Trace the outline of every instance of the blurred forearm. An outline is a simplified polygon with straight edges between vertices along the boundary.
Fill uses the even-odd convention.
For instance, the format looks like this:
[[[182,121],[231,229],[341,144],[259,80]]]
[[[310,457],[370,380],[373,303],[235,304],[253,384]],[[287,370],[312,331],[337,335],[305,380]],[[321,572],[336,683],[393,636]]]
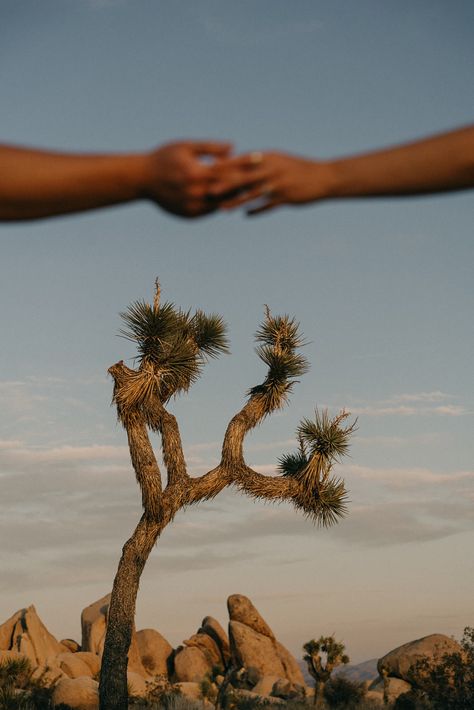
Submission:
[[[109,155],[101,154],[68,154],[0,145],[0,219],[8,221],[35,219],[50,216],[82,211],[131,201],[141,196],[145,170],[145,156],[140,154]]]
[[[329,169],[328,198],[360,197],[419,194],[464,189],[474,186],[474,125],[447,133],[395,147],[348,158],[339,159],[326,163]]]

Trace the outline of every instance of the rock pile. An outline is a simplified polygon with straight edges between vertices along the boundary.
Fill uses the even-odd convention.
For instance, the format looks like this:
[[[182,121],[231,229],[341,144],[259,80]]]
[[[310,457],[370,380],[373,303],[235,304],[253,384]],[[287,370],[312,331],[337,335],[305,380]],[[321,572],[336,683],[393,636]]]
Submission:
[[[278,641],[270,627],[247,597],[235,594],[228,598],[229,625],[228,635],[216,619],[206,615],[197,631],[176,649],[155,629],[144,629],[134,633],[128,659],[128,683],[134,695],[144,697],[153,689],[163,688],[178,690],[189,698],[215,700],[231,693],[235,698],[253,698],[279,704],[291,698],[302,698],[313,693],[307,686],[295,657]],[[81,616],[82,639],[81,644],[71,639],[58,640],[46,629],[33,606],[18,611],[0,626],[0,663],[9,658],[28,658],[36,674],[53,687],[53,705],[65,704],[78,710],[98,710],[98,680],[106,632],[110,594],[85,607]],[[460,650],[459,644],[445,636],[435,634],[394,649],[378,661],[379,678],[369,687],[368,696],[380,701],[385,697],[390,702],[409,689],[410,668],[424,655],[437,660],[445,653]]]
[[[206,616],[197,631],[175,649],[156,629],[144,629],[134,633],[128,657],[128,681],[133,694],[144,697],[150,689],[160,684],[168,688],[173,687],[192,698],[202,698],[203,681],[207,683],[209,697],[216,697],[220,688],[243,695],[286,697],[302,696],[308,691],[296,660],[277,640],[273,632],[248,598],[241,595],[233,595],[228,599],[229,618],[229,636],[214,617]],[[37,674],[43,673],[48,683],[54,686],[53,703],[94,710],[98,703],[98,679],[105,639],[110,599],[110,593],[87,607],[81,613],[81,644],[71,639],[57,640],[42,623],[33,606],[18,611],[0,627],[0,663],[6,658],[20,658],[26,656]]]

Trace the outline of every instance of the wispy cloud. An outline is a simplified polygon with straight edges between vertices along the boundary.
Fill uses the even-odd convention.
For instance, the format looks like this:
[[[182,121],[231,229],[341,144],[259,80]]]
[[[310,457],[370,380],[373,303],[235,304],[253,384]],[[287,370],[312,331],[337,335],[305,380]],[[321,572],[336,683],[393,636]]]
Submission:
[[[360,446],[368,446],[373,447],[375,446],[387,448],[399,448],[409,446],[433,446],[446,443],[448,436],[445,432],[428,432],[424,433],[404,436],[394,435],[384,435],[364,436],[358,435],[355,443]]]
[[[436,501],[418,501],[407,501],[379,503],[370,505],[352,507],[350,516],[329,532],[332,537],[348,543],[371,547],[381,547],[405,544],[412,544],[441,539],[473,529],[474,525],[474,513],[471,505],[464,501],[448,504],[441,504]]]
[[[467,408],[458,403],[452,402],[455,396],[439,391],[432,392],[404,393],[399,395],[395,395],[389,398],[372,402],[355,403],[349,407],[351,412],[356,415],[375,416],[399,416],[403,417],[426,416],[438,416],[459,417],[471,413]]]
[[[404,489],[427,485],[431,486],[444,486],[459,482],[474,481],[474,470],[456,471],[441,473],[425,468],[416,467],[410,468],[394,467],[390,468],[370,467],[350,464],[343,466],[343,474],[352,476],[358,479],[374,481],[387,487],[394,489]]]
[[[447,394],[441,391],[437,390],[438,391],[413,393],[407,393],[394,396],[390,401],[397,403],[398,402],[439,402],[448,400],[453,398],[453,395]]]
[[[464,407],[460,405],[441,405],[432,407],[414,406],[403,405],[393,406],[367,405],[369,406],[355,406],[351,407],[351,413],[356,415],[377,416],[422,416],[437,415],[459,417],[468,414],[468,410]]]
[[[316,19],[305,21],[295,20],[291,22],[279,23],[272,21],[272,17],[268,17],[265,24],[253,25],[247,22],[242,30],[228,19],[214,15],[207,15],[200,18],[201,25],[208,36],[220,43],[229,45],[238,44],[252,45],[265,43],[272,44],[281,40],[300,36],[311,35],[321,31],[324,23]]]

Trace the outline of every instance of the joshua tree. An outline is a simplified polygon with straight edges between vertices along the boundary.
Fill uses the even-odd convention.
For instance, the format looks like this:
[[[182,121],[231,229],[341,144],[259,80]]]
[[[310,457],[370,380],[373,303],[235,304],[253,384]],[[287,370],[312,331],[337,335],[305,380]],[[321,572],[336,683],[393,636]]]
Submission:
[[[186,391],[199,376],[205,361],[227,350],[226,329],[220,316],[185,312],[171,304],[160,302],[160,288],[157,281],[153,305],[140,301],[133,303],[122,316],[125,327],[120,333],[138,344],[137,369],[130,369],[121,360],[108,370],[114,381],[114,399],[119,419],[127,433],[131,459],[142,496],[143,514],[130,539],[125,543],[114,582],[109,612],[100,683],[101,710],[124,710],[127,706],[127,655],[131,640],[139,580],[147,559],[160,534],[182,508],[214,497],[227,486],[232,485],[255,498],[290,502],[319,525],[329,526],[345,514],[347,497],[344,482],[332,475],[332,467],[347,451],[354,424],[343,425],[349,415],[344,411],[332,419],[325,413],[316,412],[315,421],[303,420],[298,429],[299,451],[279,459],[279,476],[265,476],[254,471],[245,462],[243,448],[245,436],[268,415],[284,405],[295,381],[308,367],[306,359],[296,351],[303,343],[298,323],[287,316],[273,316],[267,307],[264,320],[256,333],[257,353],[267,367],[267,374],[262,383],[251,388],[245,405],[230,421],[224,437],[220,464],[201,477],[191,477],[187,472],[177,420],[165,407],[171,397]],[[149,438],[149,430],[160,434],[166,478],[165,486]]]
[[[336,641],[333,636],[325,637],[321,636],[317,641],[313,639],[305,644],[302,649],[306,652],[303,659],[307,664],[308,670],[315,682],[315,690],[314,703],[316,708],[322,707],[324,687],[330,677],[332,672],[336,666],[349,663],[349,658],[345,653],[345,645]],[[325,654],[325,662],[324,659],[321,654]]]

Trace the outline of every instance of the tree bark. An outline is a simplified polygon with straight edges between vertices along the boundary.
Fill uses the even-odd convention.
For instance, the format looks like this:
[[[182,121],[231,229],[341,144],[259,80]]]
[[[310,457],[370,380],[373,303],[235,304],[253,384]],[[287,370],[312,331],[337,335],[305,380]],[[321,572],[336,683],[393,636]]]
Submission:
[[[131,537],[124,545],[114,583],[108,615],[107,630],[101,669],[99,691],[101,710],[127,710],[128,706],[127,676],[128,652],[130,646],[140,577],[151,550],[166,523],[148,520],[144,514]]]
[[[320,681],[316,683],[315,688],[314,707],[315,705],[316,710],[320,710],[323,706],[324,691],[325,681]]]

